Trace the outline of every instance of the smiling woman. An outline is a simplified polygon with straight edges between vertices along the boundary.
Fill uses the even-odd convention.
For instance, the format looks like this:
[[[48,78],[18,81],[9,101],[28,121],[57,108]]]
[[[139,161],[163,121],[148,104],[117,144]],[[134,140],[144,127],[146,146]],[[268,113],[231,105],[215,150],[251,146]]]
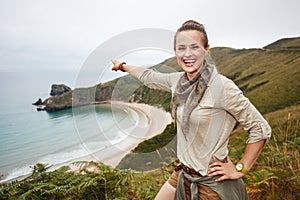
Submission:
[[[162,73],[149,69],[134,66],[118,61],[113,61],[114,67],[111,69],[117,71],[119,70],[124,71],[137,78],[147,86],[153,88],[168,91],[172,93],[172,115],[177,125],[177,155],[180,162],[171,176],[158,193],[155,199],[202,199],[207,197],[210,199],[231,199],[241,200],[248,199],[247,193],[242,178],[251,168],[259,156],[262,149],[271,136],[271,129],[267,122],[240,90],[232,81],[218,73],[215,66],[208,61],[207,56],[209,48],[207,35],[203,25],[193,20],[189,20],[182,25],[176,32],[174,40],[174,49],[177,60],[184,72],[166,73]],[[229,151],[227,146],[230,135],[237,121],[249,132],[249,136],[246,147],[245,153],[238,164],[235,166],[228,156]]]

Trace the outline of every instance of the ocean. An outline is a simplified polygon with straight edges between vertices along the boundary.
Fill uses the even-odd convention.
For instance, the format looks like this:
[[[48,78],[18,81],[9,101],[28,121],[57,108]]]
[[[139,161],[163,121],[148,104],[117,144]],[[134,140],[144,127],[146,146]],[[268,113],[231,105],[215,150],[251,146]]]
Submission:
[[[123,120],[130,120],[126,111],[119,109],[112,109],[111,107],[103,105],[87,106],[53,112],[49,113],[44,111],[36,111],[36,107],[31,104],[39,98],[45,99],[50,96],[51,83],[63,83],[74,89],[74,84],[76,77],[76,72],[51,71],[35,72],[0,72],[0,174],[2,178],[1,182],[17,178],[31,173],[31,168],[37,163],[42,163],[57,166],[69,163],[100,150],[117,142],[124,139],[124,135],[122,135],[115,124]]]

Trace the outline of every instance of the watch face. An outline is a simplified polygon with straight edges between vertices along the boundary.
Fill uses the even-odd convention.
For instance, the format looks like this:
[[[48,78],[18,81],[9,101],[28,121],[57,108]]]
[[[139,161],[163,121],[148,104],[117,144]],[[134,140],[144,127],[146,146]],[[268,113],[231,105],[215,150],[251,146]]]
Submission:
[[[236,165],[236,169],[239,171],[242,170],[243,167],[242,164],[241,165],[240,163]]]

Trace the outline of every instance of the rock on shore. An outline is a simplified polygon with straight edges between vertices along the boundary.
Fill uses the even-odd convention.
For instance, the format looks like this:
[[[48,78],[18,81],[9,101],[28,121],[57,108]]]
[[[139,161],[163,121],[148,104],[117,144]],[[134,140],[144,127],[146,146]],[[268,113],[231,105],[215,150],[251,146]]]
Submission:
[[[71,88],[63,84],[52,84],[51,89],[50,95],[53,96],[61,95],[67,92],[71,91]]]

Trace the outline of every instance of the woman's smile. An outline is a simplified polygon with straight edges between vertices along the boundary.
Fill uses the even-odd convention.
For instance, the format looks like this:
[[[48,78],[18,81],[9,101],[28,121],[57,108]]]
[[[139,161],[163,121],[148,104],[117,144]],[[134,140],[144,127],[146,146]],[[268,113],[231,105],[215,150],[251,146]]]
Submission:
[[[196,61],[196,59],[183,59],[183,63],[188,67],[193,67]]]

